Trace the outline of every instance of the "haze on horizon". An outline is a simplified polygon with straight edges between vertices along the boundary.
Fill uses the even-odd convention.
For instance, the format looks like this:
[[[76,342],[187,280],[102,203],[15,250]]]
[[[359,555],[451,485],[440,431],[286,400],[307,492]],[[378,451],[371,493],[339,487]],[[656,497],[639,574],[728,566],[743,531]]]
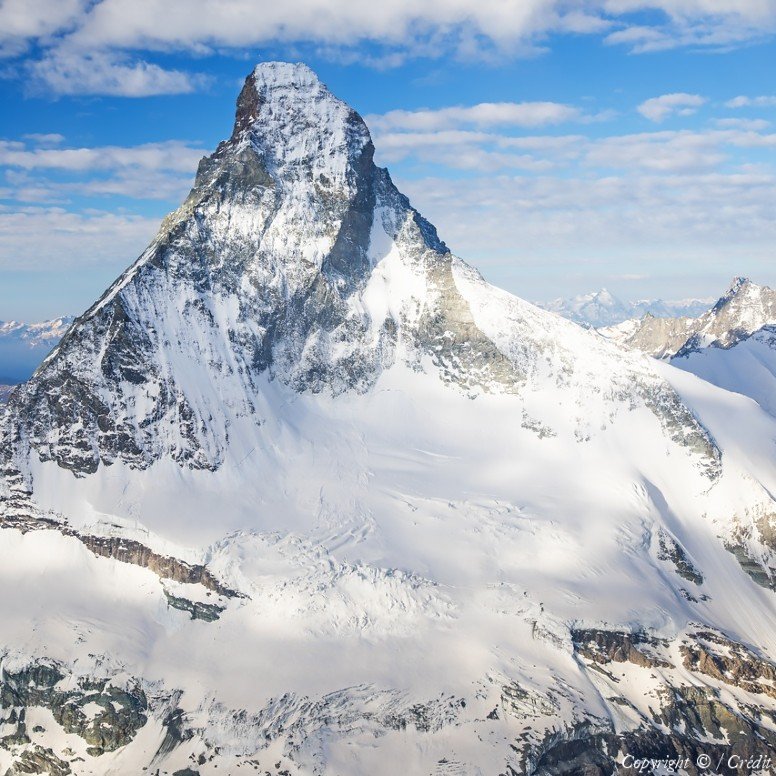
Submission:
[[[270,59],[305,60],[336,93],[364,114],[377,147],[377,158],[454,251],[478,267],[490,281],[528,299],[551,299],[606,287],[624,300],[718,295],[737,274],[774,286],[776,102],[772,81],[776,0],[719,0],[711,12],[691,0],[481,2],[468,8],[451,2],[420,9],[406,0],[388,0],[377,14],[349,1],[294,0],[270,9],[239,0],[232,15],[220,13],[214,0],[200,0],[197,14],[182,0],[171,2],[4,0],[0,5],[1,91],[4,105],[0,141],[0,319],[38,320],[83,311],[145,247],[163,217],[186,197],[198,160],[229,134],[233,99],[254,63]]]

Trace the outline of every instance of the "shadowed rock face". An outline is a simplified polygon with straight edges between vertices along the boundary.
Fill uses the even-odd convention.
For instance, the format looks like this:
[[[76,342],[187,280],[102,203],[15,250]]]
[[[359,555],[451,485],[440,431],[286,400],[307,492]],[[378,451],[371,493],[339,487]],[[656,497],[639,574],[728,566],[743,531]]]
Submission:
[[[708,770],[698,766],[698,756],[707,755],[716,772],[728,776],[741,773],[741,762],[752,761],[767,773],[776,763],[776,736],[762,719],[774,720],[774,712],[731,702],[730,696],[711,686],[689,686],[686,679],[693,675],[694,683],[703,675],[750,692],[772,696],[775,665],[756,656],[745,647],[711,631],[690,632],[677,646],[689,675],[677,682],[674,665],[666,658],[673,645],[643,632],[635,633],[591,629],[571,631],[575,651],[583,660],[582,665],[604,673],[615,686],[619,680],[605,667],[618,664],[631,664],[644,672],[659,672],[666,684],[661,690],[659,707],[650,709],[651,716],[635,729],[624,733],[616,733],[606,721],[597,728],[588,724],[549,735],[526,755],[523,772],[534,775],[639,773],[638,768],[623,767],[637,760],[672,761],[674,770],[700,776]],[[657,764],[645,770],[650,773],[658,770]]]

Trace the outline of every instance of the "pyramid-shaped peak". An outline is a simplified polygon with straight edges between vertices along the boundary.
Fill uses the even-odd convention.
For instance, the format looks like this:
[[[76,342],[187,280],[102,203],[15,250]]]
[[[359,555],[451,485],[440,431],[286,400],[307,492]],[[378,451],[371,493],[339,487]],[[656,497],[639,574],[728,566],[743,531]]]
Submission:
[[[261,89],[286,88],[294,88],[298,89],[314,87],[325,88],[315,72],[305,64],[300,62],[295,63],[275,61],[261,63],[257,65],[251,75],[257,88]]]
[[[361,116],[347,104],[333,95],[310,68],[301,63],[267,62],[258,65],[247,78],[237,101],[235,124],[229,146],[242,148],[249,144],[257,150],[267,164],[277,169],[290,165],[307,169],[325,166],[327,179],[342,179],[346,169],[357,163],[365,151],[370,162],[373,149],[370,134]]]
[[[739,276],[732,279],[730,284],[726,293],[726,295],[730,295],[735,293],[745,286],[751,284],[751,282],[749,278],[743,276]]]

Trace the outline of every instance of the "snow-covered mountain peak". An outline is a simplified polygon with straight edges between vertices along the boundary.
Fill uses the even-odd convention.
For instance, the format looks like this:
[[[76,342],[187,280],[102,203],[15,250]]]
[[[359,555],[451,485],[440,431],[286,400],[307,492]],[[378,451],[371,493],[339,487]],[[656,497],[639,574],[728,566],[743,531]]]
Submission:
[[[239,146],[250,142],[267,167],[275,171],[288,165],[309,168],[325,187],[337,181],[341,183],[347,174],[349,165],[356,164],[364,151],[370,160],[373,151],[369,132],[362,118],[351,108],[332,94],[311,69],[302,64],[273,62],[260,64],[248,77],[238,99],[234,130],[231,142]]]
[[[738,293],[747,286],[754,285],[749,278],[742,276],[737,276],[732,279],[722,298],[729,298]]]

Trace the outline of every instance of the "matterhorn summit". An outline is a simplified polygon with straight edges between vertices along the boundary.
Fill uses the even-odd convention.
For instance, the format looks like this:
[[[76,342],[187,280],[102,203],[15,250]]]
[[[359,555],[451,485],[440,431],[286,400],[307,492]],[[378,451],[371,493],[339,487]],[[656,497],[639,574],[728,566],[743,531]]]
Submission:
[[[12,393],[1,420],[0,567],[3,573],[0,772],[224,774],[502,774],[611,773],[630,757],[768,756],[775,748],[776,596],[776,420],[757,405],[496,289],[453,253],[375,161],[365,122],[302,65],[266,62],[253,70],[239,96],[233,134],[200,164],[192,191],[138,260],[78,319],[28,382]]]

